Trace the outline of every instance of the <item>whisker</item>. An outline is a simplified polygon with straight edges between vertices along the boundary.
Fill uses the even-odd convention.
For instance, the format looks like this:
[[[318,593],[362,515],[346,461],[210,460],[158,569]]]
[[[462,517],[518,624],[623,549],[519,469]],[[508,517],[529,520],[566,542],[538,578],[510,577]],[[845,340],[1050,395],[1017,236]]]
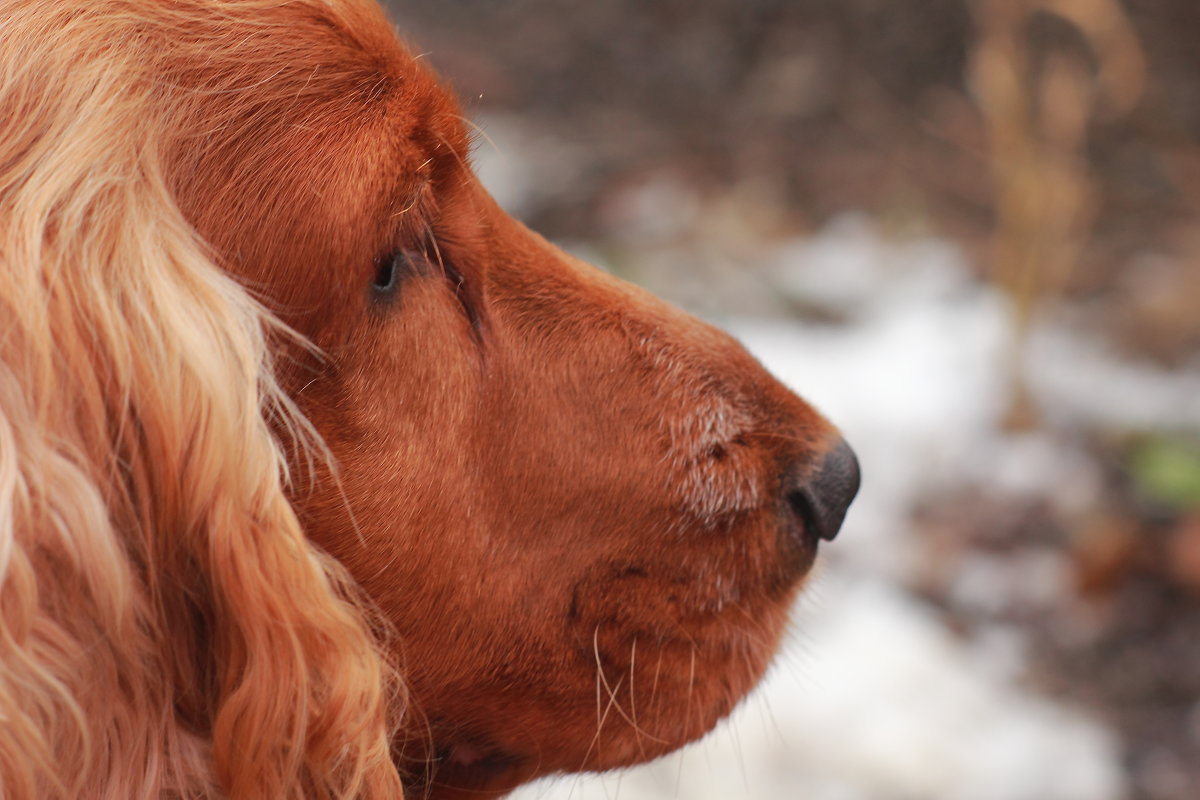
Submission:
[[[454,157],[460,167],[467,173],[471,171],[468,163],[458,152],[444,135],[440,133],[435,133],[438,139]]]
[[[637,736],[644,736],[654,741],[666,744],[665,740],[653,736],[640,729],[635,721],[623,708],[618,699],[618,692],[624,684],[624,675],[614,688],[609,684],[604,673],[598,647],[598,637],[599,625],[594,631],[594,651],[596,659],[598,675],[610,699],[609,706],[605,711],[605,717],[611,708],[615,707],[619,716],[632,726]]]
[[[414,191],[413,196],[409,204],[400,210],[391,215],[393,219],[407,214],[420,204],[426,193],[430,182],[430,178],[425,178],[421,185]],[[431,163],[432,159],[427,159],[418,169],[419,171]]]
[[[763,650],[774,650],[773,638],[768,631],[764,629],[762,620],[754,616],[743,606],[734,602],[725,608],[739,614],[744,623],[739,625],[737,630],[740,635],[751,640],[755,646]]]
[[[665,652],[664,648],[660,644],[659,651],[659,656],[657,661],[655,675],[651,690],[650,700],[652,707],[657,696]]]
[[[598,639],[599,625],[597,625],[593,634],[593,647],[597,669],[596,687],[597,705],[597,721],[595,733],[585,752],[580,764],[580,770],[585,769],[592,752],[598,746],[603,726],[607,718],[609,708],[601,709],[601,684],[608,685],[603,675],[603,670],[598,648]]]
[[[430,224],[426,221],[424,228],[427,242],[432,249],[435,258],[435,262],[441,271],[443,279],[448,277],[446,268],[436,236]]]
[[[491,147],[496,154],[503,156],[504,154],[493,139],[489,135],[484,128],[465,116],[458,115],[458,119],[463,122],[477,132],[481,138],[485,140]]]
[[[635,732],[636,740],[639,751],[644,758],[646,755],[642,742],[642,738],[643,732],[637,722],[635,684],[636,653],[637,647],[637,637],[634,635],[631,645],[631,650],[629,672],[629,684],[630,706],[631,723]]]

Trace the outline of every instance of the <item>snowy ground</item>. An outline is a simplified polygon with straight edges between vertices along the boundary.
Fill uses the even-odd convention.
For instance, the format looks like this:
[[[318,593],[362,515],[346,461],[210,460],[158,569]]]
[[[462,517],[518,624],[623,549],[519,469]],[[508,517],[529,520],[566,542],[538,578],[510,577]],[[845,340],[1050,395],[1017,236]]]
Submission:
[[[1005,364],[1012,331],[1009,310],[998,293],[973,281],[955,249],[934,240],[887,241],[864,219],[846,216],[815,237],[778,245],[756,266],[784,294],[837,311],[838,324],[819,325],[741,316],[718,318],[770,369],[839,424],[863,462],[864,484],[839,540],[828,548],[820,574],[796,611],[793,633],[769,678],[726,724],[696,746],[647,766],[603,776],[567,777],[535,784],[513,795],[520,800],[681,799],[692,800],[1118,800],[1126,793],[1118,738],[1080,709],[1034,693],[1023,683],[1025,643],[1020,632],[999,626],[965,635],[951,632],[938,615],[904,588],[926,553],[908,523],[919,500],[940,488],[972,483],[1000,492],[1039,492],[1053,481],[1058,502],[1086,506],[1100,489],[1090,463],[1036,435],[1008,436],[997,433],[1007,391]],[[1163,373],[1117,361],[1100,347],[1059,328],[1037,329],[1026,368],[1037,401],[1046,415],[1123,424],[1200,427],[1200,375]],[[1067,566],[1052,553],[1023,562],[1019,576],[981,560],[961,574],[957,590],[986,604],[991,592],[1029,592],[1032,602],[1052,607],[1068,589]],[[532,189],[504,178],[523,174],[519,150],[500,141],[500,159],[490,147],[480,149],[482,172],[508,204],[519,209]]]

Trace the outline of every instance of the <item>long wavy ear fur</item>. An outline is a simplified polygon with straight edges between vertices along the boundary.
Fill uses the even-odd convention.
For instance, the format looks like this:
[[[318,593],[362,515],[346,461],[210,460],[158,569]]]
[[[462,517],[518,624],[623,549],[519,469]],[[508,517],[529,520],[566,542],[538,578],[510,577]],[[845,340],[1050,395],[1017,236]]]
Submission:
[[[266,341],[279,326],[214,264],[173,200],[161,144],[173,125],[161,96],[175,34],[187,29],[189,8],[201,8],[210,19],[280,2],[176,2],[0,0],[0,465],[0,794],[8,798],[269,797],[400,797],[400,782],[388,750],[400,693],[366,616],[342,570],[307,543],[283,491],[285,464],[271,430],[305,427],[274,381]]]

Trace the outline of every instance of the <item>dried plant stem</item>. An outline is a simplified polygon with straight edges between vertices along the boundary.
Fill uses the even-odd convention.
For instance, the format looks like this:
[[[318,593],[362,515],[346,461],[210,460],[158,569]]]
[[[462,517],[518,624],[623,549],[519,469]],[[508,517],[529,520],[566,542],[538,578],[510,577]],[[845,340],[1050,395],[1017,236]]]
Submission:
[[[1088,125],[1094,120],[1124,114],[1139,100],[1145,74],[1144,58],[1134,30],[1117,0],[974,0],[978,37],[967,76],[988,129],[996,212],[991,279],[1012,298],[1015,333],[1008,352],[1012,399],[1005,424],[1018,430],[1038,424],[1022,367],[1035,315],[1058,297],[1079,260],[1094,223],[1098,194],[1087,152]],[[1027,34],[1033,17],[1043,14],[1057,16],[1076,28],[1093,53],[1095,65],[1067,52],[1034,53]]]

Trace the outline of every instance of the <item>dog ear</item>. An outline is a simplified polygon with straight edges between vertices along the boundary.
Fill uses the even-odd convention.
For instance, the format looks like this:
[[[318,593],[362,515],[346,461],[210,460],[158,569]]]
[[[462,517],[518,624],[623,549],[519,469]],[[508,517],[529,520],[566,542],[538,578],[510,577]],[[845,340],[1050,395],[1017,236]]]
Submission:
[[[110,46],[149,35],[147,21],[105,12],[103,2],[64,15],[45,3],[13,1],[6,10],[7,45],[0,46],[0,109],[21,109],[20,118],[0,114],[0,320],[0,716],[0,783],[9,797],[122,797],[158,794],[282,797],[401,796],[400,782],[388,750],[400,696],[375,632],[342,570],[307,542],[284,493],[285,466],[273,431],[305,428],[274,381],[266,340],[279,326],[213,263],[177,209],[158,161],[158,139],[170,134],[135,51]]]

